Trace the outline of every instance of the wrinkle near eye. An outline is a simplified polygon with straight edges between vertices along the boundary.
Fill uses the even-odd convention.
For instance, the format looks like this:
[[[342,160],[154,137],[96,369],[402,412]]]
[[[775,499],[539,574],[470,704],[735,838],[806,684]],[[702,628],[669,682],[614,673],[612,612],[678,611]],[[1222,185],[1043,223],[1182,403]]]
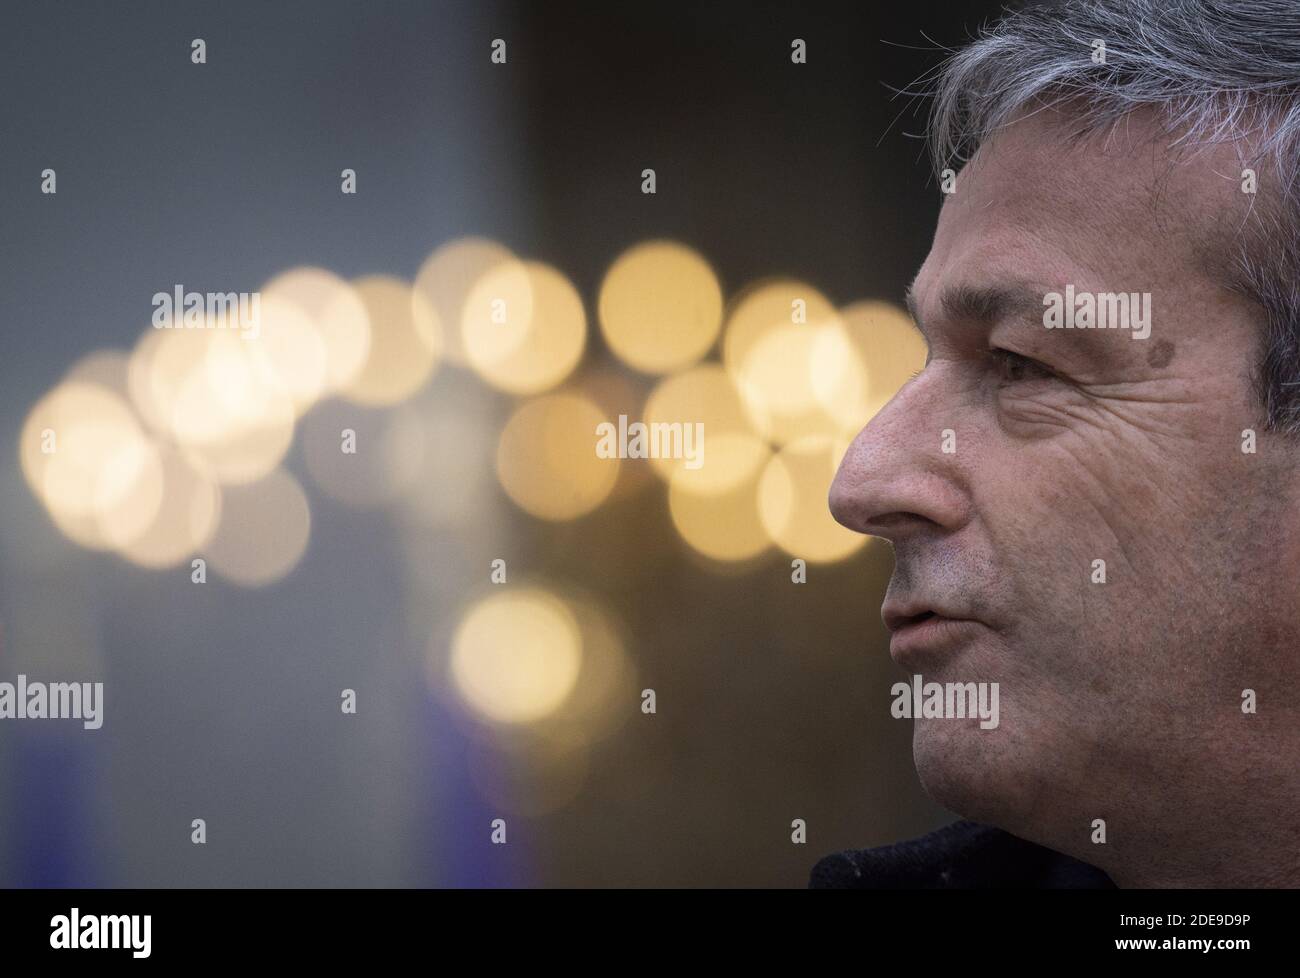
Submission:
[[[1086,426],[1095,406],[1085,393],[1047,368],[1027,358],[1021,358],[1024,362],[1016,367],[1023,379],[1007,379],[1005,374],[996,374],[992,382],[996,414],[1003,431],[1014,438],[1034,440],[1059,434]]]
[[[1016,438],[1031,440],[1053,436],[1078,428],[1083,422],[1080,416],[1079,406],[1065,403],[1063,398],[1050,396],[1050,392],[1042,388],[1033,393],[1023,390],[1027,385],[1021,384],[1012,389],[1008,388],[999,392],[998,416],[1000,425],[1007,434]]]
[[[1160,443],[1183,442],[1195,432],[1187,423],[1188,415],[1201,402],[1188,394],[1167,389],[1169,385],[1157,383],[1121,384],[1083,387],[1048,380],[999,385],[995,396],[1000,427],[1013,438],[1035,440],[1066,432],[1085,438],[1098,436],[1134,438],[1146,440],[1154,452]]]

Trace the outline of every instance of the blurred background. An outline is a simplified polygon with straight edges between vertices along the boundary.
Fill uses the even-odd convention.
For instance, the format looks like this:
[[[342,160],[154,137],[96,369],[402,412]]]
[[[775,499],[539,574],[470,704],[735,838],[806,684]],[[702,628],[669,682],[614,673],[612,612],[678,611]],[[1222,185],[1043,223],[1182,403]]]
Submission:
[[[105,682],[103,729],[53,719],[0,722],[0,886],[801,886],[822,854],[912,837],[952,819],[922,794],[911,763],[910,724],[888,717],[892,667],[878,607],[892,566],[888,548],[837,527],[826,509],[827,488],[848,441],[925,359],[899,301],[928,248],[940,201],[907,99],[893,97],[996,10],[991,3],[905,5],[456,3],[5,4],[0,129],[0,681]],[[152,296],[175,289],[261,293],[259,336],[247,340],[231,329],[152,329]],[[704,425],[704,461],[598,457],[596,425],[634,421]],[[492,845],[492,820],[505,819],[508,845]],[[207,844],[191,844],[194,818],[206,820]],[[356,691],[356,714],[342,712],[342,690]]]

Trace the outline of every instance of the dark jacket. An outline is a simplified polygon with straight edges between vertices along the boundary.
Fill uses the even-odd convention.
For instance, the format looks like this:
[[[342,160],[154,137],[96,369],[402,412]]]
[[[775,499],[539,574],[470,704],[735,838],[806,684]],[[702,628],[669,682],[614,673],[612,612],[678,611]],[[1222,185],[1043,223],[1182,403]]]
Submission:
[[[1067,856],[1020,839],[994,827],[963,820],[911,841],[868,849],[848,850],[819,859],[811,872],[809,888],[912,889],[1035,888],[1115,889],[1115,885],[1103,871]]]

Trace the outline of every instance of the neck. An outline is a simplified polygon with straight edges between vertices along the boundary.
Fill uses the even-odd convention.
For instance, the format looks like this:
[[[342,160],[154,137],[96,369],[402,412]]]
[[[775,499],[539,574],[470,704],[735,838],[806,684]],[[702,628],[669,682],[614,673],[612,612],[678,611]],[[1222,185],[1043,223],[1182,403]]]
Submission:
[[[1199,760],[1152,772],[1148,781],[1132,786],[1129,796],[1118,805],[1106,804],[1107,843],[1069,847],[1069,853],[1106,871],[1118,886],[1149,888],[1300,888],[1300,826],[1294,815],[1300,808],[1300,776],[1295,759],[1300,757],[1300,717],[1287,716],[1288,734],[1275,729],[1283,723],[1260,722],[1245,742],[1222,735],[1215,750],[1198,751]],[[1260,718],[1246,717],[1236,723],[1255,723]]]

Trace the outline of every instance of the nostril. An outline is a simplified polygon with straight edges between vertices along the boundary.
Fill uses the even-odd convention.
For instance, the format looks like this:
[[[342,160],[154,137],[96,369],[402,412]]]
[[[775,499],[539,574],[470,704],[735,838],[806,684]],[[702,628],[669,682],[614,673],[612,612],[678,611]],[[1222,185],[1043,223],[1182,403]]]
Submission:
[[[859,521],[853,528],[860,532],[886,540],[893,544],[910,536],[941,531],[943,527],[935,521],[920,513],[899,509],[871,515]]]

